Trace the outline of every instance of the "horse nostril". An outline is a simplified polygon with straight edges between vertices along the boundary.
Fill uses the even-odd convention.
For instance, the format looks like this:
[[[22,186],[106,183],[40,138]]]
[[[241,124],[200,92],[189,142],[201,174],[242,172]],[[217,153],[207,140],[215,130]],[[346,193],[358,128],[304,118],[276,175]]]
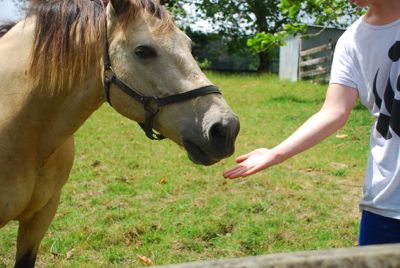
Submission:
[[[240,127],[239,121],[236,117],[232,117],[219,122],[212,125],[209,130],[209,144],[208,151],[214,158],[221,159],[229,156],[234,153],[234,147],[235,140],[238,134]]]
[[[209,132],[210,136],[210,140],[219,142],[223,142],[226,140],[227,136],[227,129],[220,123],[216,123],[211,127]]]

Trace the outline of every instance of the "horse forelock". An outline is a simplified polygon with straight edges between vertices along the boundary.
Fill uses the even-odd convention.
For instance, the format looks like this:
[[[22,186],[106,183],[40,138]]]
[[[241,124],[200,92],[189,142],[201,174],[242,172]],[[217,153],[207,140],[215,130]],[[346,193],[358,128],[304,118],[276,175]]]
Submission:
[[[157,1],[151,0],[125,0],[128,1],[128,7],[127,9],[122,15],[124,18],[125,23],[129,22],[132,17],[137,15],[137,13],[142,12],[147,12],[157,18],[162,22],[161,26],[167,28],[174,24],[173,23],[171,17],[169,13],[165,8],[164,6],[160,5]]]
[[[52,0],[46,1],[36,0],[32,0],[31,5],[28,11],[28,17],[35,17],[36,23],[34,39],[32,50],[30,73],[37,85],[52,92],[61,90],[64,88],[70,88],[74,82],[82,80],[94,57],[100,57],[102,52],[102,48],[105,32],[104,26],[105,12],[105,7],[110,0]],[[129,21],[135,17],[141,12],[147,12],[159,19],[163,27],[168,28],[173,24],[169,14],[164,7],[153,0],[126,0],[128,5],[125,11],[120,14],[122,25],[128,25]]]

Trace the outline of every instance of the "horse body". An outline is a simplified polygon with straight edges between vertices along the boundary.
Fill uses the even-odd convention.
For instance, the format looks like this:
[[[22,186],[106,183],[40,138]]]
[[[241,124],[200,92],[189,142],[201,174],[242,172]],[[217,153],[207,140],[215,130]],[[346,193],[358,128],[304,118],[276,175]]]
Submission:
[[[70,67],[83,57],[83,63],[75,71],[59,69],[55,74],[53,69],[58,63],[51,57],[58,54],[48,42],[47,54],[37,37],[45,33],[38,31],[38,16],[29,16],[25,21],[19,23],[0,38],[0,91],[2,96],[0,103],[0,228],[13,219],[19,221],[16,261],[16,267],[33,267],[40,243],[57,210],[62,187],[66,182],[73,164],[74,150],[73,135],[89,116],[104,103],[103,89],[102,42],[97,38],[105,36],[100,32],[83,41],[80,35],[67,34],[70,39],[67,47],[79,47],[82,41],[90,55],[85,54],[65,67]],[[150,0],[112,0],[107,7],[106,16],[110,41],[109,52],[113,62],[114,71],[135,88],[146,89],[145,94],[151,96],[163,96],[210,84],[191,56],[189,40],[186,35],[169,22],[165,28],[159,12],[165,12],[157,3]],[[161,133],[178,144],[184,146],[193,162],[209,165],[233,153],[233,144],[239,128],[237,119],[221,96],[216,94],[212,94],[164,107],[154,120],[154,127]],[[110,95],[114,110],[131,119],[142,123],[147,113],[140,104],[113,86]],[[99,7],[86,6],[101,1],[55,0],[62,5],[74,4],[73,8],[79,7],[92,15],[100,11]],[[137,51],[135,47],[139,49],[151,49],[150,54],[156,51],[157,56],[145,57],[149,52]],[[75,24],[71,29],[78,32],[84,24]],[[35,73],[35,63],[45,71]],[[79,50],[71,54],[65,53],[70,57]],[[126,14],[128,8],[132,14]],[[100,30],[102,25],[96,25]]]
[[[101,90],[100,66],[87,73],[87,79],[79,82],[79,85],[72,85],[76,90],[67,89],[51,94],[35,85],[28,73],[30,62],[29,62],[34,32],[35,19],[29,19],[18,24],[0,39],[0,70],[0,76],[4,82],[0,85],[1,98],[0,105],[0,226],[4,225],[11,220],[18,220],[20,224],[18,237],[17,260],[21,260],[19,265],[24,266],[26,261],[33,263],[40,241],[48,227],[56,211],[61,190],[67,179],[72,166],[74,153],[73,134],[83,123],[103,102]]]
[[[11,220],[18,220],[20,224],[18,238],[17,258],[20,266],[33,263],[39,244],[53,217],[57,207],[62,186],[66,182],[72,166],[74,153],[73,134],[83,123],[102,103],[101,91],[95,90],[101,87],[101,79],[94,80],[91,78],[72,86],[79,90],[65,90],[51,94],[36,86],[28,74],[30,56],[34,31],[34,20],[29,20],[19,23],[0,39],[0,61],[4,63],[0,67],[0,75],[3,81],[0,87],[3,96],[0,100],[0,198],[0,226],[4,225]],[[100,71],[97,67],[93,73],[88,72],[88,77],[99,77]],[[11,60],[14,64],[5,64]]]

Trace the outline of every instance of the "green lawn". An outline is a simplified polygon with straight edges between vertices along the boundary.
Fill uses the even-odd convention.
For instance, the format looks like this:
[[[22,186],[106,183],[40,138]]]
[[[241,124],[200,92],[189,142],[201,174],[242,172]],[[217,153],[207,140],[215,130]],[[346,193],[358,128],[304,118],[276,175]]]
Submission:
[[[63,191],[62,201],[57,214],[42,244],[38,259],[38,267],[140,267],[144,264],[138,259],[138,255],[149,257],[156,265],[274,253],[356,246],[359,219],[358,202],[361,194],[364,170],[368,154],[369,132],[372,120],[366,110],[357,105],[346,127],[317,147],[282,164],[249,178],[230,181],[223,180],[222,172],[233,165],[234,156],[211,167],[194,166],[188,159],[185,152],[170,141],[154,142],[148,140],[136,124],[123,118],[105,104],[76,134],[76,153],[75,164],[69,181]],[[210,73],[209,78],[221,88],[225,97],[241,120],[241,132],[238,138],[235,156],[260,147],[272,147],[293,132],[300,124],[321,107],[327,86],[308,83],[293,83],[280,81],[274,76],[257,76],[225,75]],[[15,240],[17,223],[13,222],[0,231],[0,267],[11,267],[14,260]]]

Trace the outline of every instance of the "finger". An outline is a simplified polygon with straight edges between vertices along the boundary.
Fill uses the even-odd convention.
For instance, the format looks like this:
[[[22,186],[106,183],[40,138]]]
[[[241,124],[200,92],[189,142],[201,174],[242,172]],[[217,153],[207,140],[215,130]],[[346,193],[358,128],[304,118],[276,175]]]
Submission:
[[[263,169],[263,168],[256,166],[253,167],[248,169],[242,173],[242,177],[245,177],[250,176],[256,173],[257,173]]]
[[[234,179],[242,176],[248,169],[248,168],[243,166],[239,166],[229,171],[224,174],[224,177],[230,179]]]
[[[238,166],[234,168],[224,172],[223,175],[226,178],[230,178],[236,174],[239,173],[242,168],[243,167]]]
[[[225,172],[224,172],[223,176],[226,178],[231,178],[232,175],[233,177],[233,175],[238,173],[242,168],[243,167],[237,166],[235,167]]]
[[[248,158],[251,154],[252,153],[247,153],[249,154],[242,155],[236,158],[236,162],[239,163],[240,163],[246,160],[247,158],[248,160]]]

